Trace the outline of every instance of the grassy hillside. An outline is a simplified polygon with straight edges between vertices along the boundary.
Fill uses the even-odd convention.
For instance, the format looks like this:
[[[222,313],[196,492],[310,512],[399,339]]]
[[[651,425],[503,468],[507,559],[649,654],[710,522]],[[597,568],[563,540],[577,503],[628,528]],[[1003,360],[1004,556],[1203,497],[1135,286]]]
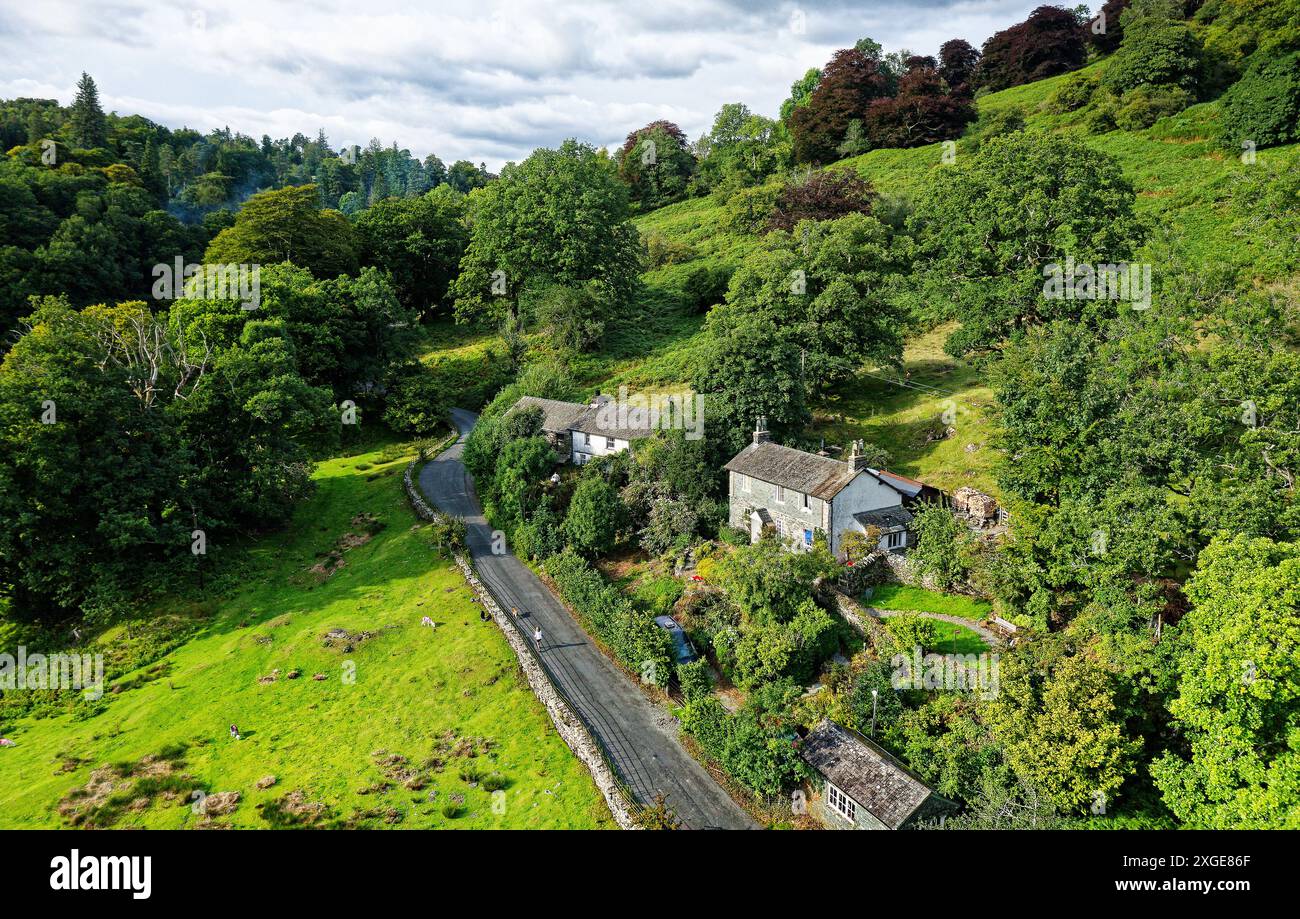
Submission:
[[[5,827],[54,827],[83,819],[98,825],[157,827],[309,825],[506,828],[610,827],[613,823],[589,776],[561,741],[519,672],[513,654],[495,626],[483,623],[456,566],[437,557],[402,496],[400,476],[409,457],[379,451],[322,462],[315,475],[319,492],[298,512],[291,530],[256,544],[242,586],[220,601],[189,641],[151,665],[116,682],[129,688],[105,696],[103,711],[85,719],[72,716],[21,720],[10,736],[18,746],[0,749],[0,823]],[[231,814],[206,817],[193,814],[188,795],[195,787],[211,793],[238,792],[242,799]],[[245,734],[238,742],[227,735],[232,722]],[[493,799],[489,788],[504,783],[504,799]],[[259,789],[258,781],[274,774],[275,786]],[[438,624],[434,631],[419,624],[426,614]],[[108,645],[122,637],[111,632],[98,640]],[[327,640],[336,628],[349,634]]]
[[[1137,207],[1154,232],[1140,258],[1161,267],[1175,254],[1194,267],[1244,261],[1252,241],[1235,226],[1229,210],[1235,183],[1252,168],[1300,168],[1300,146],[1259,151],[1257,164],[1249,167],[1216,143],[1218,103],[1202,103],[1140,131],[1114,131],[1092,136],[1083,127],[1087,109],[1061,115],[1048,111],[1047,103],[1069,74],[986,95],[977,100],[979,118],[957,143],[957,159],[974,154],[980,140],[1009,110],[1020,110],[1029,130],[1072,132],[1115,158],[1137,192]],[[861,437],[888,450],[896,471],[924,479],[946,489],[965,484],[996,493],[991,473],[991,394],[972,367],[943,353],[943,342],[951,327],[911,332],[901,375],[866,366],[859,377],[815,406],[813,434],[837,444]],[[580,383],[593,389],[687,385],[702,358],[704,316],[690,313],[682,293],[687,276],[698,267],[737,266],[762,240],[729,227],[726,202],[712,195],[683,201],[635,218],[642,236],[670,255],[644,273],[645,289],[637,308],[613,320],[600,353],[570,358],[570,368]],[[942,144],[917,148],[877,150],[833,164],[827,168],[856,170],[886,199],[909,201],[922,189],[931,170],[941,168]],[[436,331],[426,359],[432,362],[466,362],[465,349],[479,350],[489,338],[466,338],[463,328]],[[1110,58],[1091,63],[1082,73],[1101,75]],[[934,438],[949,426],[955,430],[950,437]]]

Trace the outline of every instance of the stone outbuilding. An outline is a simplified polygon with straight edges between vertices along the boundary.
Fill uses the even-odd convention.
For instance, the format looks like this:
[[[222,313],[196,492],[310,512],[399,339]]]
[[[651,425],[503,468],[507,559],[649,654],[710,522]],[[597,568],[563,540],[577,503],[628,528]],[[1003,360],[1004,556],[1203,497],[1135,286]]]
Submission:
[[[906,829],[954,810],[953,804],[936,793],[889,754],[869,739],[830,720],[823,720],[801,743],[800,754],[818,776],[821,791],[810,806],[810,812],[829,829]]]

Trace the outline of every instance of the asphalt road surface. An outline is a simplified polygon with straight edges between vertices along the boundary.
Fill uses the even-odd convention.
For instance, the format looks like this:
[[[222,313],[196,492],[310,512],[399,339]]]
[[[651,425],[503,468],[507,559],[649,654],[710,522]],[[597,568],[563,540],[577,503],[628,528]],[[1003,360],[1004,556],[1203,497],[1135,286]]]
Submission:
[[[461,461],[464,442],[478,416],[457,408],[451,415],[462,436],[453,446],[421,469],[418,482],[425,496],[442,511],[466,520],[469,549],[479,576],[501,605],[516,608],[530,641],[535,627],[542,630],[541,656],[551,674],[606,747],[620,775],[642,803],[649,803],[660,793],[685,829],[756,829],[754,822],[680,745],[675,722],[667,712],[650,702],[638,687],[599,650],[551,591],[513,554],[493,555],[492,531],[485,520],[470,478]]]

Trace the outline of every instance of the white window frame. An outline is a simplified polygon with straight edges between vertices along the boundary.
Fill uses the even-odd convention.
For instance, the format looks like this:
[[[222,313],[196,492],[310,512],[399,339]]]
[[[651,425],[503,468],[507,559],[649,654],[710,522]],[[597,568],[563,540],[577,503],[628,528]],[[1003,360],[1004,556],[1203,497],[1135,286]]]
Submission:
[[[785,487],[777,484],[775,487],[775,499],[777,503],[785,504]]]
[[[606,436],[605,439],[605,448],[608,450],[614,450],[616,446],[615,438]]]
[[[905,542],[905,531],[899,531],[890,533],[885,536],[886,548],[892,549],[902,547]]]
[[[752,482],[749,476],[742,473],[737,473],[737,483],[740,491],[751,492],[752,490]]]
[[[831,782],[826,781],[826,801],[828,806],[838,814],[851,822],[856,822],[856,803]]]

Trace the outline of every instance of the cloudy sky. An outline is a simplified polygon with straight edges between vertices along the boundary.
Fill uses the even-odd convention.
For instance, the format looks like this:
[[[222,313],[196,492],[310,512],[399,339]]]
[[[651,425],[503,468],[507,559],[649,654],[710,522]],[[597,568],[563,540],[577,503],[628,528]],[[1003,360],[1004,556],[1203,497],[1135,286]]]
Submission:
[[[573,135],[601,146],[619,143],[628,131],[660,117],[675,121],[693,138],[707,128],[720,105],[740,100],[756,111],[773,116],[796,77],[864,35],[891,49],[933,54],[944,40],[961,36],[977,46],[992,33],[1022,19],[1043,0],[889,0],[771,2],[767,0],[474,0],[449,3],[408,0],[82,0],[0,0],[0,98],[34,96],[70,102],[81,70],[93,74],[106,109],[141,114],[167,126],[206,130],[224,126],[255,137],[312,134],[323,126],[334,148],[376,137],[422,156],[435,151],[446,163],[463,157],[495,168]]]

